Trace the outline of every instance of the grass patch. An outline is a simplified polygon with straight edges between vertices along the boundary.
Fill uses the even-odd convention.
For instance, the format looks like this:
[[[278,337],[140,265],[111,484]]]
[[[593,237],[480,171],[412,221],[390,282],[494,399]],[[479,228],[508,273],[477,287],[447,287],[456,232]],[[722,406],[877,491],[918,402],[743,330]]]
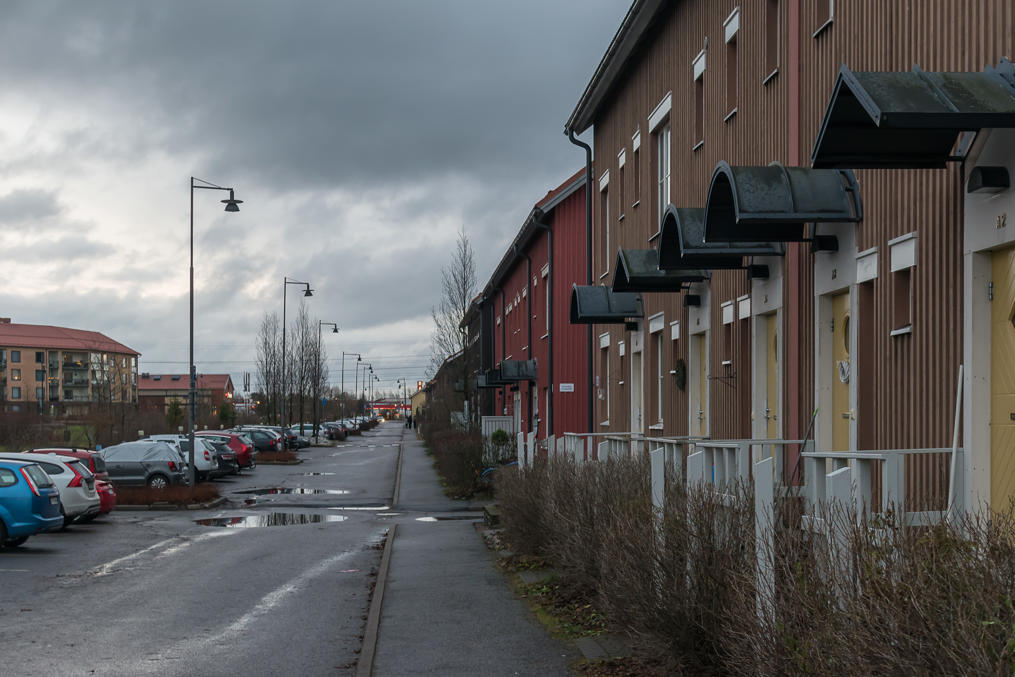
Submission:
[[[189,486],[171,486],[161,490],[147,487],[116,487],[118,505],[150,505],[154,503],[169,503],[175,505],[187,505],[195,503],[204,503],[214,500],[220,496],[219,488],[214,484],[206,483],[198,483],[194,489],[193,495]]]
[[[541,622],[556,636],[571,639],[602,634],[606,629],[606,618],[596,607],[590,590],[558,577],[551,577],[545,581],[520,587],[519,594],[529,600]]]
[[[578,674],[588,677],[664,677],[670,674],[662,665],[654,661],[639,657],[624,657],[599,660],[592,660],[584,659],[577,662],[572,666]]]

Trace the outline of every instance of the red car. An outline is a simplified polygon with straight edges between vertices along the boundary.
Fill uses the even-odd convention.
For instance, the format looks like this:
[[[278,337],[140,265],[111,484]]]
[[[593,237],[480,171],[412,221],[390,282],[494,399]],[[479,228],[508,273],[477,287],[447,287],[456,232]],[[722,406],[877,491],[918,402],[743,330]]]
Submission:
[[[30,451],[34,453],[48,453],[75,458],[83,462],[95,477],[96,482],[95,487],[100,499],[100,509],[98,515],[107,514],[115,508],[117,502],[117,498],[115,490],[109,479],[104,460],[99,452],[90,450],[74,448],[38,448]]]
[[[254,468],[256,465],[256,457],[257,451],[249,441],[238,433],[226,431],[196,431],[194,435],[202,437],[212,438],[212,440],[226,444],[236,455],[237,462],[240,468]]]

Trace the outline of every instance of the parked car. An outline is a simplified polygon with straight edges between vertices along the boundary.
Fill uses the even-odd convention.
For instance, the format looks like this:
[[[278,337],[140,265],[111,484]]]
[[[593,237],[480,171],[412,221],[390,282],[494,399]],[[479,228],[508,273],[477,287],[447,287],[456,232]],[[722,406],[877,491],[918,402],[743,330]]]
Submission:
[[[43,448],[35,448],[28,450],[32,453],[54,454],[76,458],[82,462],[98,480],[108,481],[108,475],[105,468],[105,464],[104,460],[99,452],[93,450],[78,448],[47,447]]]
[[[303,424],[302,427],[305,432],[300,432],[301,425],[296,425],[291,427],[288,432],[296,438],[296,448],[305,448],[310,446],[311,442],[311,438],[313,431],[313,424]]]
[[[60,493],[52,479],[39,465],[25,460],[0,460],[0,548],[20,546],[32,535],[61,528],[64,522],[60,506]]]
[[[104,515],[110,513],[115,509],[117,502],[117,496],[113,484],[109,481],[96,478],[96,491],[100,500],[100,509],[98,515]]]
[[[341,424],[340,422],[327,422],[322,424],[322,434],[328,439],[341,441],[345,440],[347,436],[345,428]]]
[[[100,500],[95,488],[95,479],[91,472],[77,459],[51,454],[42,454],[25,452],[18,454],[0,454],[0,458],[10,460],[20,459],[34,462],[40,465],[45,472],[55,483],[60,493],[60,502],[64,517],[64,527],[80,518],[87,519],[99,513],[100,507]]]
[[[227,444],[236,455],[236,459],[240,468],[255,468],[257,451],[252,440],[242,432],[228,431],[201,431],[194,434],[198,436]]]
[[[218,462],[214,455],[215,451],[211,444],[206,445],[200,438],[195,437],[195,444],[194,463],[197,481],[204,481],[217,474],[219,466]],[[190,463],[190,445],[189,436],[177,434],[157,434],[143,439],[164,442],[177,449],[185,465]]]
[[[98,515],[108,514],[116,507],[116,493],[107,473],[104,460],[98,451],[78,448],[34,448],[30,452],[59,455],[78,459],[90,470],[95,477],[96,483],[96,490],[100,500],[100,509],[97,514],[78,519],[80,521],[88,521]]]
[[[187,484],[186,468],[177,449],[164,442],[152,440],[141,440],[107,447],[101,451],[111,480],[114,484],[131,485],[146,485],[153,488],[164,488],[170,485]]]
[[[205,437],[200,439],[207,445],[211,445],[214,449],[218,465],[217,471],[213,471],[212,476],[238,475],[240,471],[239,465],[234,451],[230,448],[226,442],[216,440]]]
[[[243,427],[232,431],[249,438],[258,452],[275,452],[282,450],[281,436],[269,430],[254,428]]]

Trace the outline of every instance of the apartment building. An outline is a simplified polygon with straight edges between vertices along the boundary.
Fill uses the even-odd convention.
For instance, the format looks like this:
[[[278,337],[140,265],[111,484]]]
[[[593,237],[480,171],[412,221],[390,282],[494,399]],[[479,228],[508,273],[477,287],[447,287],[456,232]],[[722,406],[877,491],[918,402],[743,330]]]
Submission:
[[[141,409],[166,412],[170,402],[177,399],[185,411],[189,396],[189,379],[187,374],[154,374],[145,372],[141,374],[138,384],[138,402]],[[230,374],[198,374],[197,385],[197,400],[199,409],[215,417],[223,402],[232,402],[234,397],[234,387]]]
[[[845,451],[951,447],[957,394],[963,398],[960,443],[965,450],[961,489],[969,500],[1004,507],[1015,489],[1015,374],[1014,301],[1015,233],[1007,229],[1006,214],[1015,204],[1009,185],[1015,153],[1015,70],[1005,58],[1015,45],[1013,6],[1005,0],[960,3],[803,0],[687,1],[635,0],[565,126],[576,135],[595,127],[594,288],[577,289],[575,301],[586,301],[573,320],[593,325],[596,336],[594,432],[720,439],[802,439],[809,431],[818,449]],[[928,495],[947,492],[947,459],[931,453],[906,460],[907,484]]]
[[[45,325],[15,324],[8,318],[0,318],[0,407],[9,411],[48,411],[51,407],[67,413],[79,413],[95,402],[133,404],[137,402],[137,382],[138,352],[98,332]]]
[[[534,433],[537,439],[560,438],[565,431],[584,430],[587,393],[587,329],[569,323],[569,302],[572,286],[586,279],[586,217],[585,170],[580,170],[548,193],[534,205],[478,296],[471,305],[462,326],[469,331],[470,344],[478,347],[478,383],[476,408],[486,417],[496,417],[495,426],[515,432]]]

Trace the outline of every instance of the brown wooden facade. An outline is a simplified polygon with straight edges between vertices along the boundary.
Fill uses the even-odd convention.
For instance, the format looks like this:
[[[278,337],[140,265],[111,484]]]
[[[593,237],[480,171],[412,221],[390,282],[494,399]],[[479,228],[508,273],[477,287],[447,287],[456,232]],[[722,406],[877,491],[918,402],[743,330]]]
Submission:
[[[967,2],[848,0],[776,0],[657,2],[636,1],[568,124],[579,134],[593,125],[598,198],[594,200],[594,284],[612,284],[618,248],[652,249],[659,228],[658,139],[658,107],[669,96],[670,161],[669,202],[679,207],[704,207],[714,167],[722,160],[734,165],[809,165],[809,157],[841,63],[855,70],[908,71],[916,64],[928,71],[979,71],[1014,51],[1015,8],[1009,0],[971,0]],[[954,162],[945,169],[856,171],[863,203],[863,222],[833,228],[851,263],[858,253],[876,255],[875,278],[834,288],[839,258],[811,253],[807,244],[789,244],[779,272],[780,418],[778,437],[801,438],[824,389],[832,378],[820,353],[834,292],[850,292],[852,408],[833,412],[824,400],[819,402],[818,441],[830,443],[834,419],[851,417],[849,449],[883,449],[951,446],[957,375],[963,340],[963,166]],[[621,325],[595,326],[595,335],[602,336],[595,362],[600,393],[596,412],[597,432],[631,432],[632,342],[640,344],[644,365],[641,433],[670,436],[693,434],[693,374],[681,390],[670,375],[681,359],[691,375],[695,348],[693,333],[707,323],[707,433],[716,440],[758,437],[760,409],[751,381],[761,364],[752,364],[759,315],[756,309],[741,318],[740,301],[759,306],[759,286],[740,271],[713,271],[711,279],[690,292],[708,297],[707,321],[684,307],[685,293],[643,294],[645,317],[635,333]],[[892,241],[915,233],[916,263],[905,272],[911,289],[911,329],[896,333],[902,297],[889,261]],[[940,462],[910,464],[911,479],[928,489],[942,485],[945,469]],[[663,364],[659,369],[648,318],[664,313]],[[658,374],[663,374],[662,421],[656,421]],[[739,25],[731,46],[726,23],[736,13]],[[723,324],[723,304],[733,302],[734,321]],[[705,72],[696,80],[695,61],[703,55]],[[671,339],[672,322],[679,322],[679,338]]]

